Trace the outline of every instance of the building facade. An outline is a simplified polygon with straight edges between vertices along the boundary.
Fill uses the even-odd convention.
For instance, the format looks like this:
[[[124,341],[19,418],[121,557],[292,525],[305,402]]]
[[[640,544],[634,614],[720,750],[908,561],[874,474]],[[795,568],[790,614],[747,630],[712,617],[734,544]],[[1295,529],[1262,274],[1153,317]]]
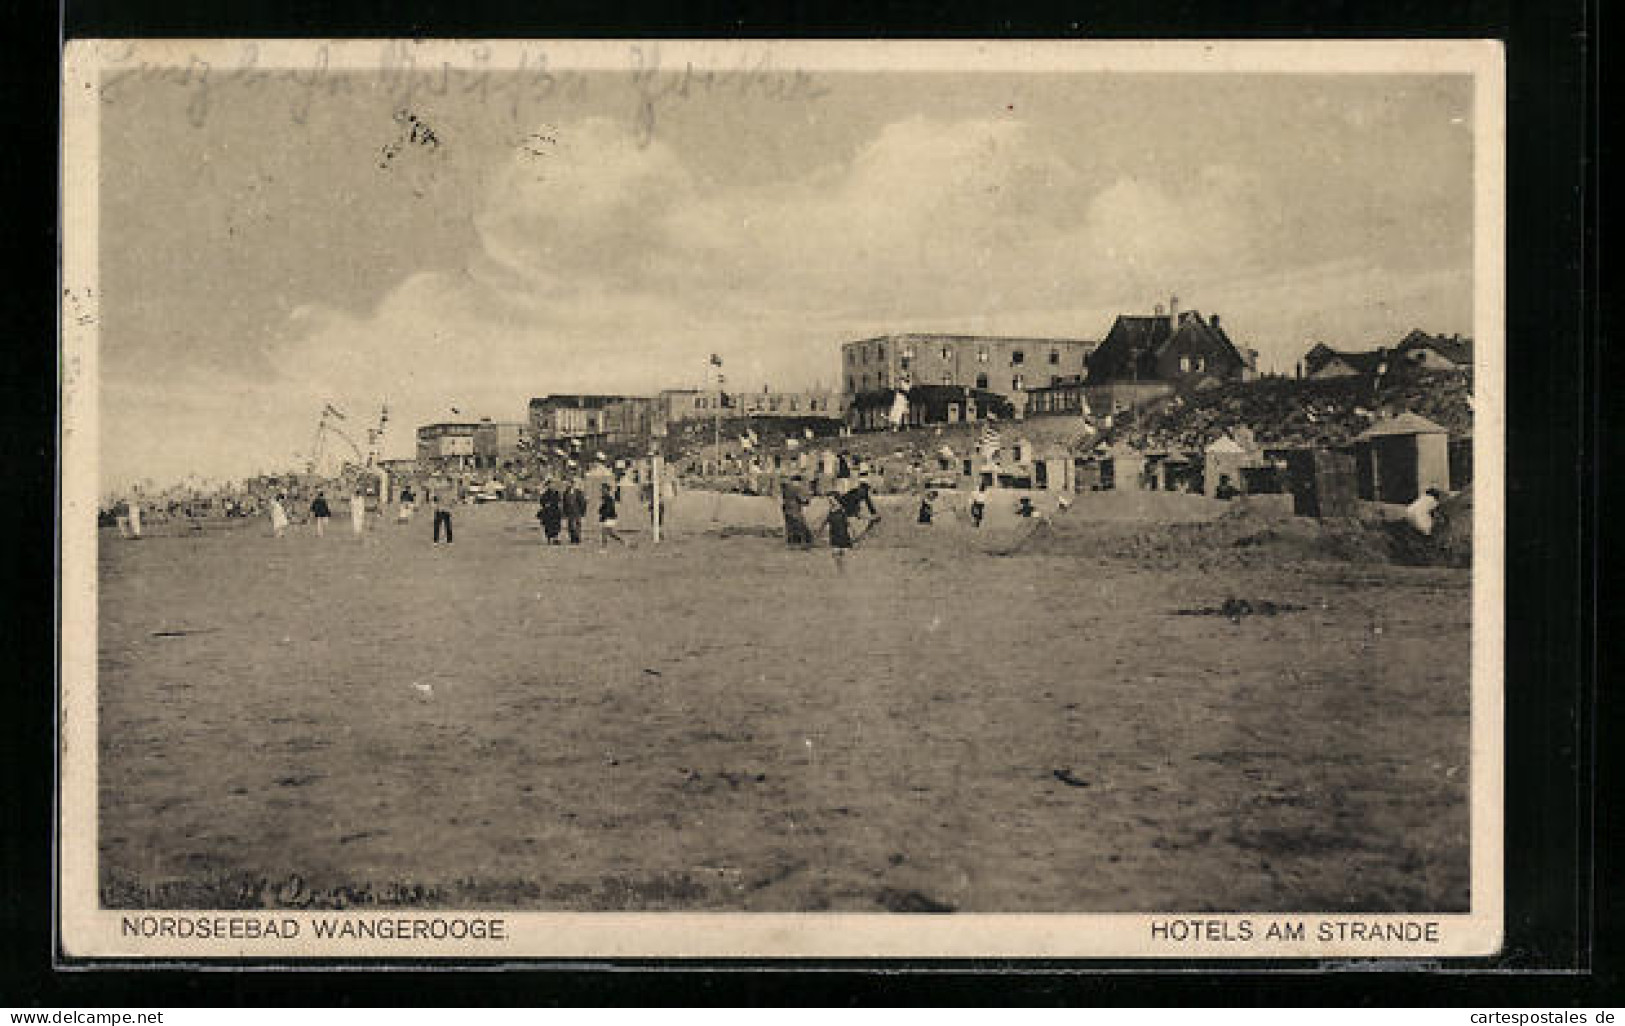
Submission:
[[[844,343],[841,348],[841,384],[845,397],[915,386],[943,386],[996,393],[1008,399],[1033,388],[1046,386],[1081,375],[1097,343],[1084,340],[915,333],[891,335]]]
[[[845,397],[839,393],[820,390],[788,391],[732,392],[724,393],[717,390],[673,390],[661,391],[659,402],[667,422],[673,424],[709,420],[717,417],[798,418],[807,417],[840,420],[845,407]]]
[[[537,441],[557,441],[574,439],[589,440],[602,437],[606,430],[606,407],[633,397],[621,395],[593,394],[561,394],[531,399],[528,405],[528,417],[530,430]]]
[[[469,422],[442,422],[418,427],[416,434],[416,461],[419,467],[435,467],[472,465],[475,457],[475,437],[480,424]]]
[[[493,468],[520,458],[527,449],[531,434],[529,425],[522,422],[496,422],[487,418],[482,420],[476,427],[474,438],[475,465],[479,467]]]

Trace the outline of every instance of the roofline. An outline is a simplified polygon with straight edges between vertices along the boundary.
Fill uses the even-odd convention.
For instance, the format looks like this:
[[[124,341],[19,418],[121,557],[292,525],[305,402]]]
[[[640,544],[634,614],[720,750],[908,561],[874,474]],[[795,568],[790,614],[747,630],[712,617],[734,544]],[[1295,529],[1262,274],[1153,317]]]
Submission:
[[[961,342],[991,342],[1053,344],[1099,346],[1099,340],[1047,337],[984,335],[920,332],[901,332],[842,342],[843,347],[873,342],[907,340],[911,341],[930,340]]]

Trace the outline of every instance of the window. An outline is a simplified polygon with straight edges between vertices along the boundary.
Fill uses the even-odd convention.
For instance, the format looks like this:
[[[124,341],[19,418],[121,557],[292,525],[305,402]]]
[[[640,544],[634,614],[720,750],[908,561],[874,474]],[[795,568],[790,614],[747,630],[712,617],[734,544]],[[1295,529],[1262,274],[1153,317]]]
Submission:
[[[884,361],[886,357],[886,352],[884,343],[879,343],[877,346],[877,361]]]
[[[905,345],[901,351],[901,357],[905,362],[913,358],[914,354],[914,347],[911,345]]]
[[[1011,354],[1011,361],[1012,365],[1020,365],[1024,363],[1024,350],[1013,350]]]
[[[851,393],[856,391],[855,382],[852,376],[848,376],[847,381],[847,392]]]
[[[1180,368],[1181,372],[1189,372],[1191,369],[1191,359],[1187,356],[1182,356],[1180,359]]]
[[[911,356],[905,354],[901,357],[900,364],[902,370],[907,371],[910,367]]]
[[[952,355],[950,347],[946,345],[941,347],[940,352],[941,359],[945,362],[950,360]]]
[[[856,360],[856,354],[855,350],[851,348],[847,348],[845,353],[847,362],[853,364]]]
[[[985,347],[979,347],[977,354],[977,358],[978,362],[985,363],[989,361],[989,350]]]
[[[1052,365],[1058,365],[1060,362],[1060,354],[1058,350],[1051,350],[1049,354],[1049,363]]]
[[[792,397],[788,399],[789,406],[789,410],[793,412],[797,411],[799,407],[799,403],[797,397]]]
[[[1018,374],[1012,378],[1012,389],[1018,391],[1022,390],[1024,387],[1024,379],[1022,375]]]
[[[883,370],[877,373],[876,378],[877,387],[884,388],[887,384],[887,373]]]
[[[861,377],[862,390],[867,391],[869,386],[869,375],[864,373]]]
[[[975,387],[979,389],[984,389],[988,388],[988,375],[985,373],[979,373],[976,377],[976,382]]]
[[[944,372],[941,376],[941,383],[944,385],[953,385],[953,375],[949,372]]]

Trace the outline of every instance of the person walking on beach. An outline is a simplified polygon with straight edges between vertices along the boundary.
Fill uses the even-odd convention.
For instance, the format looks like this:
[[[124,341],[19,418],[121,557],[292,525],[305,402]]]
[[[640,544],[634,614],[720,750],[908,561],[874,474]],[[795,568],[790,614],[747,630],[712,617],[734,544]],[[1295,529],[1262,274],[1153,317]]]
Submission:
[[[829,497],[829,507],[825,517],[824,527],[828,532],[831,549],[837,573],[842,575],[846,573],[845,561],[846,555],[854,545],[849,518],[841,495],[831,493]]]
[[[551,477],[545,484],[541,493],[539,510],[537,515],[542,524],[546,545],[558,545],[563,514],[561,494]]]
[[[572,477],[567,482],[563,497],[563,512],[569,537],[570,544],[577,545],[581,543],[581,525],[587,511],[587,500],[576,479]]]
[[[979,486],[972,493],[969,510],[972,526],[977,529],[981,526],[986,509],[987,495],[983,487]]]
[[[804,510],[808,501],[802,489],[800,475],[795,475],[781,485],[781,508],[785,526],[786,545],[803,548],[808,547],[813,543],[813,536],[805,518]]]
[[[357,489],[349,498],[349,510],[353,534],[358,537],[363,536],[365,525],[365,496],[361,490]]]
[[[608,541],[612,539],[625,547],[628,543],[618,532],[618,515],[615,491],[610,482],[604,482],[601,486],[598,508],[598,519],[600,535],[600,550],[606,549]]]
[[[410,486],[402,488],[399,498],[399,506],[397,512],[397,524],[408,524],[415,510],[415,496]]]
[[[879,523],[881,517],[872,499],[870,487],[867,481],[861,481],[857,486],[839,495],[836,500],[842,509],[848,528],[854,519],[864,518],[865,522],[853,537],[854,541],[863,537]]]
[[[132,497],[126,503],[126,517],[129,537],[138,540],[141,536],[141,505],[139,499]]]
[[[927,490],[922,497],[917,517],[917,523],[924,525],[932,524],[934,517],[934,505],[938,495],[935,490]]]
[[[284,494],[278,493],[269,504],[269,515],[273,532],[273,537],[280,538],[284,536],[289,524],[289,518],[284,505]]]
[[[311,505],[310,509],[315,523],[317,537],[324,537],[326,525],[331,516],[331,511],[324,492],[318,491],[317,495]]]
[[[436,493],[431,496],[431,504],[433,511],[433,525],[432,529],[433,543],[439,545],[443,526],[445,535],[445,542],[449,545],[453,543],[453,529],[452,514],[448,504],[444,502],[440,494]]]

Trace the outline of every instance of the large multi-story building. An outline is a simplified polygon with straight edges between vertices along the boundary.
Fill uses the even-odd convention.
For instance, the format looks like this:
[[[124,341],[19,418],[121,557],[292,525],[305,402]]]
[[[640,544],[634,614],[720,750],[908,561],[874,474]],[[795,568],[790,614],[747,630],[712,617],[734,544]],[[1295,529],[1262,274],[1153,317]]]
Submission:
[[[947,386],[991,392],[1010,399],[1030,389],[1070,379],[1082,374],[1096,343],[1086,340],[908,333],[843,343],[841,375],[845,395],[849,397],[871,392],[918,386]]]
[[[485,417],[476,427],[474,439],[475,466],[493,469],[518,458],[525,452],[531,433],[529,425],[522,422],[496,422]]]
[[[606,432],[606,408],[631,397],[620,395],[594,394],[562,394],[530,399],[528,408],[530,429],[539,441],[554,441],[574,439],[588,440],[601,438]]]
[[[472,465],[475,457],[475,437],[480,425],[472,422],[442,422],[422,426],[417,429],[416,436],[417,466],[425,468]]]

